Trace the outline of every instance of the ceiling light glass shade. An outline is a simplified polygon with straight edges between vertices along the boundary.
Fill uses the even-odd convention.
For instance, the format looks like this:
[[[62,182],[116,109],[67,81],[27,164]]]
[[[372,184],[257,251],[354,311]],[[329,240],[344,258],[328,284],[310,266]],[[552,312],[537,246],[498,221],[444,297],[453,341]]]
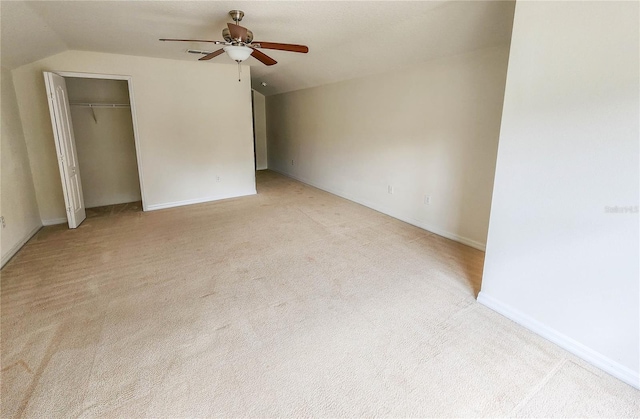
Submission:
[[[222,49],[228,54],[228,56],[232,59],[237,62],[241,62],[247,59],[251,54],[253,50],[251,48],[244,46],[227,46]]]

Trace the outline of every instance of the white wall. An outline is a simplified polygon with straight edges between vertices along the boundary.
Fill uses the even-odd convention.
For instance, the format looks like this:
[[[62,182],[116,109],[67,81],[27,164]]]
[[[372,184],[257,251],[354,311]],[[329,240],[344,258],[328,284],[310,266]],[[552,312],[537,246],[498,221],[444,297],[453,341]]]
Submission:
[[[267,143],[266,120],[265,96],[254,90],[253,93],[253,104],[254,120],[256,166],[256,170],[262,170],[267,169],[268,165],[267,154]]]
[[[133,78],[133,102],[136,107],[141,161],[139,169],[143,177],[142,193],[146,210],[256,193],[255,184],[249,67],[243,68],[243,81],[238,83],[236,66],[231,64],[204,63],[77,51],[68,51],[13,70],[13,74],[41,217],[45,221],[66,219],[42,71],[68,71],[127,75]]]
[[[640,351],[639,332],[639,226],[638,213],[640,177],[639,164],[639,3],[633,2],[518,2],[516,8],[483,282],[479,300],[637,387]],[[607,207],[635,207],[635,213],[607,213]]]
[[[83,190],[84,201],[87,208],[130,202],[141,201],[141,195],[134,138],[134,133],[130,108],[114,108],[96,107],[91,109],[87,107],[71,106],[71,113]],[[81,78],[65,78],[70,103],[106,103],[129,104],[128,84],[126,80],[93,79]],[[94,120],[92,110],[97,118]]]
[[[0,214],[5,218],[5,228],[0,229],[1,263],[2,267],[38,229],[41,225],[29,161],[20,119],[11,72],[2,66],[0,91],[1,95],[1,119],[0,172],[1,177],[0,204]]]
[[[403,70],[267,97],[268,158],[270,168],[442,235],[482,249],[486,238],[508,56],[508,47],[500,47],[437,60]],[[431,195],[431,205],[424,205],[424,195]],[[394,193],[388,194],[388,186],[392,186]]]

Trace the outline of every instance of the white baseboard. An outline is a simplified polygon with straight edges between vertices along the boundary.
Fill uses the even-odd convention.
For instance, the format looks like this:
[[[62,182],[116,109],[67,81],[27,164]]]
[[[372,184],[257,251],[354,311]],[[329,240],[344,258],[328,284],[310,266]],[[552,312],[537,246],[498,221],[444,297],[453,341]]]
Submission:
[[[640,375],[636,372],[592,349],[582,344],[546,325],[484,293],[480,292],[478,296],[478,302],[521,325],[575,355],[613,376],[634,387],[640,389]]]
[[[30,231],[18,242],[13,246],[12,246],[6,254],[2,255],[0,263],[0,268],[4,267],[5,264],[25,245],[43,226],[36,226]]]
[[[411,217],[407,217],[394,211],[377,204],[356,198],[347,193],[323,186],[298,176],[273,168],[268,169],[312,186],[357,203],[415,226],[438,235],[480,250],[485,251],[486,244],[449,232],[427,224],[422,221],[415,219]]]
[[[252,192],[240,194],[223,194],[210,197],[201,198],[188,200],[157,204],[149,205],[146,206],[145,211],[151,211],[171,208],[183,206],[203,203],[238,197],[254,195],[257,193],[254,189]]]
[[[49,226],[53,225],[64,224],[68,222],[67,218],[66,217],[64,218],[44,219],[42,221],[43,226]]]

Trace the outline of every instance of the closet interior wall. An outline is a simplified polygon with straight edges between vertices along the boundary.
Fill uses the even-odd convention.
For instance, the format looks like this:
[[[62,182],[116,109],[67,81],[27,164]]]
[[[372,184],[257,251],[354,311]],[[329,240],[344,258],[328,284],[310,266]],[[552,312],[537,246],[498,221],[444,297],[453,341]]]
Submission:
[[[86,207],[90,208],[122,203],[140,201],[141,196],[132,119],[127,81],[123,80],[93,79],[65,77],[69,98],[83,192]],[[97,105],[102,104],[124,104],[128,106],[111,107],[107,106],[87,106],[87,104]]]

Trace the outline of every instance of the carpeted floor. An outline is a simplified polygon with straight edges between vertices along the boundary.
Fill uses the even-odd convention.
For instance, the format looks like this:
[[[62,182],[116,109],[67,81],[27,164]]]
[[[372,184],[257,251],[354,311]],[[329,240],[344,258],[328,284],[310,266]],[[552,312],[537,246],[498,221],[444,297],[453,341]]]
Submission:
[[[122,212],[112,216],[88,218],[76,231],[63,226],[45,227],[1,270],[2,348],[2,417],[64,417],[79,416],[154,417],[427,416],[631,417],[640,415],[640,393],[475,302],[481,278],[483,253],[432,234],[366,208],[270,172],[258,172],[258,196],[152,212]]]
[[[138,212],[142,211],[142,201],[137,201],[135,202],[131,202],[118,204],[114,204],[105,206],[98,207],[86,208],[86,218],[107,217],[118,215],[122,213],[129,212]]]

